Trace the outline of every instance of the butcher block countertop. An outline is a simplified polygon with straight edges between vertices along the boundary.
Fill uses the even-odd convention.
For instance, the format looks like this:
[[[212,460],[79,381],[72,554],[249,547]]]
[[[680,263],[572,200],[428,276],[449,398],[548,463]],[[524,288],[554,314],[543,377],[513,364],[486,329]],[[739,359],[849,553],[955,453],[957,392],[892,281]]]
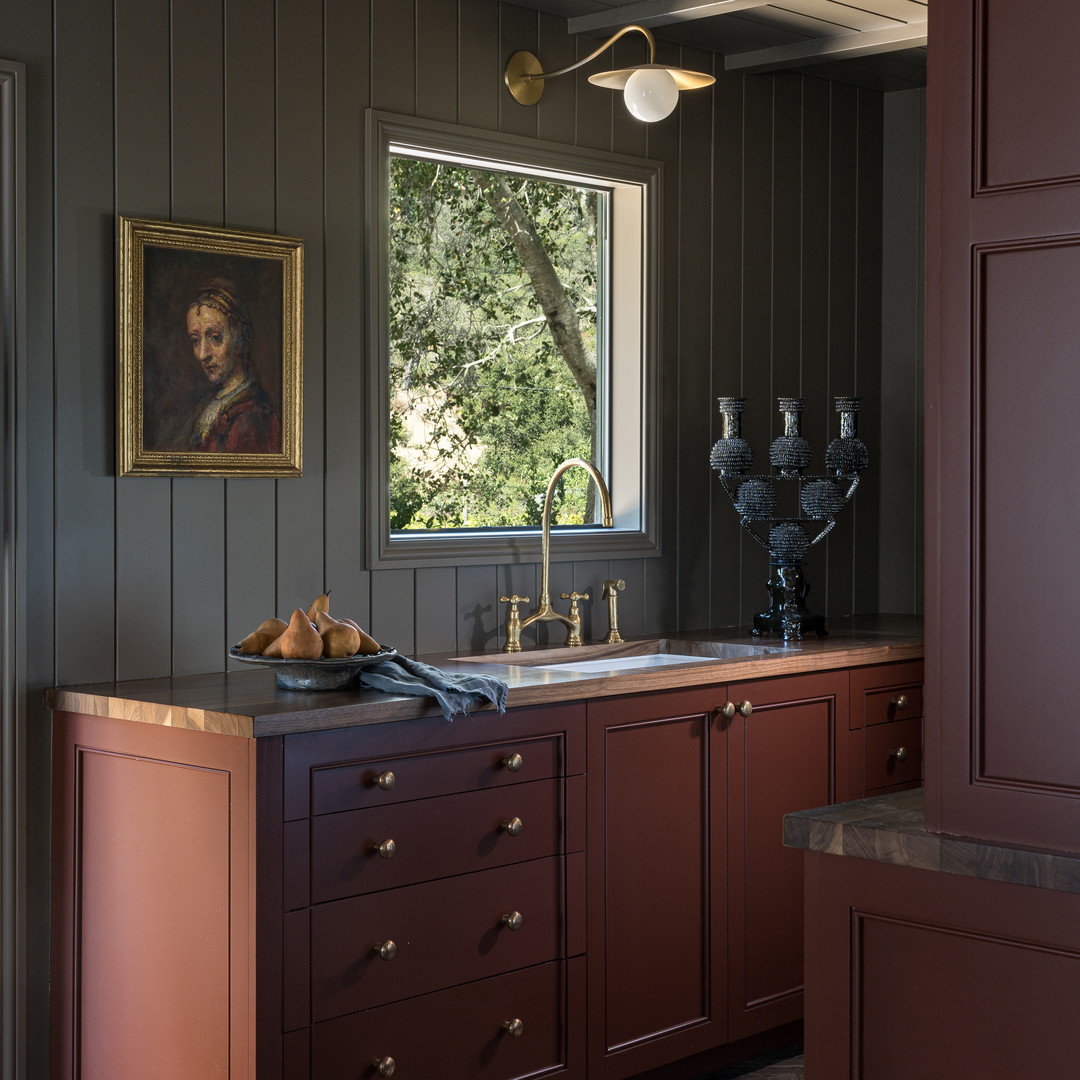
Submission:
[[[559,647],[530,650],[510,656],[496,651],[464,661],[450,655],[418,656],[419,660],[450,671],[494,673],[509,685],[508,708],[755,680],[785,675],[921,659],[923,652],[921,620],[914,616],[878,615],[829,620],[829,637],[785,643],[770,638],[752,638],[744,628],[723,628],[645,638],[602,650],[605,656],[630,665],[576,672],[548,666],[570,656],[588,660],[596,650]],[[257,737],[397,721],[439,714],[434,701],[364,689],[305,691],[278,689],[272,672],[261,668],[223,671],[201,675],[58,687],[46,691],[46,705],[55,710],[112,717],[131,721],[246,737]],[[765,646],[775,651],[730,659],[704,660],[691,656],[658,666],[637,666],[620,658],[649,650],[649,644],[661,638],[669,642],[702,642]]]

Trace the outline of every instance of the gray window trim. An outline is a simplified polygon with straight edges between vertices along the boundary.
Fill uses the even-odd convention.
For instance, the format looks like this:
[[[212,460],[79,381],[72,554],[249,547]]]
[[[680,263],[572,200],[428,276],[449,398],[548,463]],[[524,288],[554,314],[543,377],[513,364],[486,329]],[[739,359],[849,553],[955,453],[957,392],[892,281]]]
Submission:
[[[366,139],[366,214],[369,350],[368,364],[367,563],[369,567],[468,565],[538,561],[539,529],[489,535],[390,537],[388,490],[389,467],[388,366],[382,361],[388,351],[385,310],[388,162],[391,143],[481,158],[488,161],[525,164],[546,170],[640,185],[644,206],[642,326],[641,386],[637,390],[641,410],[640,507],[639,527],[552,534],[552,559],[556,561],[608,558],[639,558],[659,555],[659,398],[657,382],[660,304],[659,239],[661,235],[662,166],[660,162],[562,145],[368,109]]]

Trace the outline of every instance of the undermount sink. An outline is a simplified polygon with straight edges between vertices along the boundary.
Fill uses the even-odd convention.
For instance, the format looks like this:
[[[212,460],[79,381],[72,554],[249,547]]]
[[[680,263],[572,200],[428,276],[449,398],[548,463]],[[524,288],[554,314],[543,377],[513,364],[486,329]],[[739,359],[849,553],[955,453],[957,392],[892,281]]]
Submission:
[[[704,640],[654,639],[613,644],[604,643],[570,648],[564,646],[511,653],[490,654],[456,657],[458,661],[484,663],[490,665],[525,666],[537,669],[556,669],[563,672],[589,673],[709,662],[730,661],[793,651],[798,646],[784,645],[768,646]]]

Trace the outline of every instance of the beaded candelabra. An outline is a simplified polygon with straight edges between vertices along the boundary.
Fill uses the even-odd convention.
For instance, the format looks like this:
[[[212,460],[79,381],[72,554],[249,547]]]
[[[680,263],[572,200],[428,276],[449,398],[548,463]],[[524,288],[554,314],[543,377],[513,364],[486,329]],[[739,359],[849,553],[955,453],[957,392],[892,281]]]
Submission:
[[[827,636],[823,616],[810,612],[805,605],[806,585],[802,567],[810,548],[824,538],[835,526],[837,515],[852,497],[859,482],[859,474],[869,463],[868,450],[856,435],[856,417],[861,399],[854,397],[835,397],[835,406],[840,418],[840,433],[825,450],[825,474],[805,474],[812,460],[811,447],[800,431],[804,398],[777,398],[785,429],[770,444],[769,461],[775,472],[765,475],[751,475],[752,449],[741,433],[741,415],[745,407],[744,398],[722,397],[718,399],[722,421],[720,438],[713,446],[710,459],[744,527],[769,554],[770,574],[767,585],[772,601],[770,609],[754,616],[752,635],[775,634],[787,641],[808,635]],[[787,482],[797,491],[798,512],[782,513],[777,482]]]

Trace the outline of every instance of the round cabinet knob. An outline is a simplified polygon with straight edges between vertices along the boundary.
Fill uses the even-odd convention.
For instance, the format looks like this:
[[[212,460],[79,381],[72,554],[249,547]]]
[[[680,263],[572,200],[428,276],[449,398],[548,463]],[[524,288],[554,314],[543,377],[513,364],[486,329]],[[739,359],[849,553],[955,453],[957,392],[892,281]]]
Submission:
[[[508,929],[512,931],[516,931],[521,929],[523,925],[523,916],[518,910],[504,914],[501,918],[501,923]]]
[[[740,701],[736,706],[736,710],[742,717],[747,718],[751,715],[753,708],[752,703],[748,700]]]
[[[386,791],[393,789],[396,783],[396,775],[391,771],[387,770],[378,774],[371,782],[381,790]]]
[[[901,747],[890,749],[890,757],[894,758],[899,762],[905,761],[909,755],[909,751],[907,747],[901,746]]]
[[[379,857],[385,860],[393,858],[396,853],[396,843],[392,838],[384,841],[374,846],[373,850],[377,853]]]
[[[520,771],[524,763],[522,755],[516,752],[502,759],[502,764],[508,771],[515,772]]]
[[[909,700],[906,694],[899,694],[891,699],[891,703],[896,709],[901,710],[906,708],[909,704]]]
[[[501,830],[511,837],[515,837],[521,834],[523,830],[523,823],[520,818],[515,816],[509,820],[502,822],[500,826]]]
[[[522,1019],[514,1018],[503,1022],[502,1028],[511,1038],[520,1038],[524,1033],[524,1025]]]
[[[732,701],[727,701],[722,706],[718,706],[716,711],[722,715],[727,719],[733,719],[736,714],[736,706]]]
[[[392,1057],[387,1056],[375,1060],[371,1063],[380,1077],[391,1077],[395,1071],[396,1063]]]
[[[395,941],[389,939],[384,942],[375,944],[374,948],[382,960],[387,961],[392,961],[396,956],[398,951],[398,947]]]

